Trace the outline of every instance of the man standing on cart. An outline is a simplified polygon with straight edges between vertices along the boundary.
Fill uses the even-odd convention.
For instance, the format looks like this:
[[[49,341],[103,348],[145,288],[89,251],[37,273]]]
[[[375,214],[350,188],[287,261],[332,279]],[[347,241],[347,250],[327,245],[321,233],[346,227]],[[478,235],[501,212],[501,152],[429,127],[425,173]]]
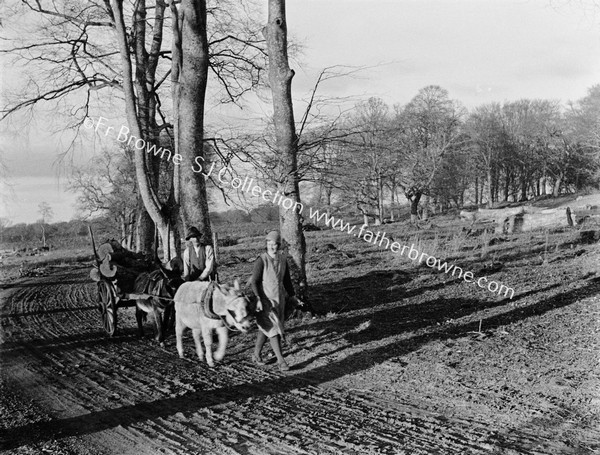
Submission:
[[[186,281],[214,281],[216,276],[216,271],[213,246],[208,242],[203,234],[195,227],[191,227],[188,232],[185,240],[189,242],[183,254],[183,268],[184,266],[183,279]]]

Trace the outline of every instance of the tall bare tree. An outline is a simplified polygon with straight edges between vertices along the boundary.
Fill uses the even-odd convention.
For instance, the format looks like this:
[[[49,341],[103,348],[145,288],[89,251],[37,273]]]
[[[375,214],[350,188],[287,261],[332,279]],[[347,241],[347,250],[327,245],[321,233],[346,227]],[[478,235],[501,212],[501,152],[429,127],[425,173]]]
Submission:
[[[197,224],[207,229],[208,209],[203,180],[189,171],[194,159],[202,156],[204,94],[206,90],[208,66],[224,89],[223,101],[236,101],[246,92],[259,83],[265,60],[264,43],[244,3],[226,0],[212,1],[207,9],[207,1],[92,0],[81,4],[67,0],[23,0],[21,14],[33,14],[35,24],[41,24],[37,35],[25,38],[20,33],[16,39],[18,45],[8,50],[22,61],[33,61],[44,73],[34,72],[27,91],[3,107],[2,117],[49,100],[77,106],[69,109],[70,126],[78,128],[86,116],[97,110],[92,94],[105,89],[123,93],[128,130],[131,136],[144,141],[148,147],[135,150],[136,173],[143,206],[150,217],[142,218],[147,227],[142,232],[154,233],[149,218],[156,224],[164,239],[169,230],[173,235],[178,223],[178,209],[181,202],[184,225]],[[179,166],[165,161],[166,153],[146,153],[147,149],[155,146],[173,149],[183,157]],[[146,235],[141,247],[147,247],[152,235]],[[164,33],[170,20],[172,34]],[[172,174],[172,178],[164,179],[163,174]],[[17,8],[18,3],[13,0],[10,5]],[[179,198],[180,187],[186,193]],[[173,108],[167,103],[172,96]],[[49,30],[53,39],[46,39]],[[179,115],[180,106],[186,115]],[[180,169],[184,171],[181,176],[176,173]]]
[[[53,217],[54,213],[52,207],[45,201],[39,203],[38,207],[38,211],[42,217],[39,221],[42,233],[42,237],[41,239],[44,247],[46,247],[46,231],[45,224],[50,221]]]
[[[277,150],[281,153],[281,178],[278,184],[278,189],[285,197],[293,202],[288,209],[283,204],[279,204],[280,218],[280,225],[282,236],[289,246],[289,252],[294,263],[292,268],[295,272],[299,295],[303,297],[307,286],[305,266],[306,245],[302,227],[301,214],[298,208],[301,203],[299,188],[298,163],[298,138],[294,118],[291,89],[291,85],[294,72],[289,66],[288,55],[287,28],[285,4],[285,0],[268,0],[268,23],[262,31],[266,39],[269,64],[268,73],[274,108],[274,124]]]

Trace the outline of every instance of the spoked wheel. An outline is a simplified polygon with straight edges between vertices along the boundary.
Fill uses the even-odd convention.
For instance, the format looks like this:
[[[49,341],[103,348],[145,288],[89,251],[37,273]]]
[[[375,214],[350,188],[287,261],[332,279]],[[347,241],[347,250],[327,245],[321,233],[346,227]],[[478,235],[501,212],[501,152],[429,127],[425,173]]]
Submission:
[[[113,336],[115,333],[117,325],[117,308],[116,303],[117,297],[112,283],[104,280],[98,281],[99,303],[99,307],[101,314],[102,321],[104,329],[109,336]]]

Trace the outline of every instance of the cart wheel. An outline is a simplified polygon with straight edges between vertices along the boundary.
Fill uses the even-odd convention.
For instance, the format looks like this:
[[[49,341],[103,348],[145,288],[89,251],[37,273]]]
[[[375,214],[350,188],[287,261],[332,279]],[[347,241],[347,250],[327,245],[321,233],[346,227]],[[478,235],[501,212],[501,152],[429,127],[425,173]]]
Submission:
[[[113,336],[115,334],[117,323],[117,317],[116,294],[112,283],[104,280],[98,282],[99,302],[99,307],[104,328],[104,329],[109,336]]]

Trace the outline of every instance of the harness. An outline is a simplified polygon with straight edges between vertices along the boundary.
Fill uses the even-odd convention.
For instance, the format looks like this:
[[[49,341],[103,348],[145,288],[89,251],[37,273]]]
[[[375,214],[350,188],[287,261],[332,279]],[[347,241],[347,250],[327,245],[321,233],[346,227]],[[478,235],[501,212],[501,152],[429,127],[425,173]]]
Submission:
[[[162,309],[174,300],[172,297],[167,297],[170,293],[166,288],[166,278],[159,269],[148,273],[139,275],[135,282],[134,287],[136,294],[130,294],[131,297],[142,298],[151,298],[159,301]],[[161,301],[166,301],[166,303],[160,302]]]
[[[203,293],[201,297],[201,304],[203,313],[206,318],[214,320],[221,320],[227,329],[231,331],[242,331],[234,325],[228,324],[226,317],[225,317],[214,312],[213,307],[213,296],[216,283],[215,281],[211,281],[209,285]]]
[[[203,312],[205,317],[215,320],[222,319],[222,317],[214,312],[212,302],[213,304],[213,297],[215,282],[211,281],[208,287],[206,288],[201,297],[201,303]]]

